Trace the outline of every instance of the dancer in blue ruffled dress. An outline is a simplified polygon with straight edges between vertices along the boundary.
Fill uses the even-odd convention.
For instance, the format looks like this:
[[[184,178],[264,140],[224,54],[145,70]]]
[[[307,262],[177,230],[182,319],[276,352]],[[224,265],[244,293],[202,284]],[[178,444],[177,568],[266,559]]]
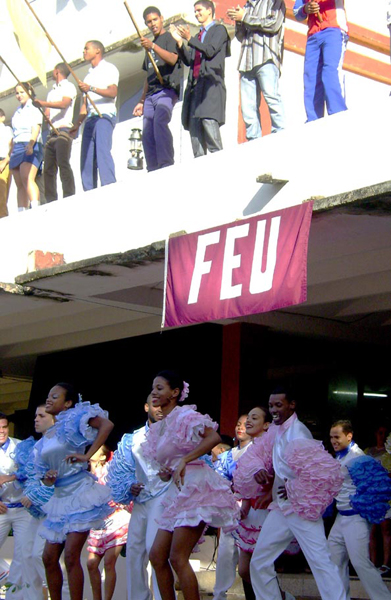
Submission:
[[[40,533],[46,540],[43,558],[51,600],[62,600],[62,573],[59,560],[64,549],[71,600],[83,600],[83,572],[80,560],[81,551],[91,528],[101,528],[104,520],[112,510],[108,503],[111,498],[110,490],[105,486],[98,484],[93,476],[87,471],[89,459],[106,440],[114,425],[107,418],[107,412],[102,410],[97,403],[92,405],[88,402],[78,402],[78,397],[73,387],[65,383],[59,383],[50,390],[46,403],[46,412],[56,417],[56,423],[36,445],[35,465],[37,476],[41,478],[44,484],[55,486],[54,494],[44,508],[47,516],[43,523]]]

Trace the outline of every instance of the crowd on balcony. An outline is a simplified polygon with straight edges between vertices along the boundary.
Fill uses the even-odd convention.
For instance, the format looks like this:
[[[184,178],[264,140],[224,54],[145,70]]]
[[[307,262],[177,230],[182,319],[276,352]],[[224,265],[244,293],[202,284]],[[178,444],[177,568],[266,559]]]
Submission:
[[[116,67],[104,58],[105,47],[97,40],[90,40],[84,46],[84,59],[91,64],[87,76],[78,86],[83,96],[82,106],[77,121],[73,123],[73,112],[77,89],[68,80],[69,70],[66,64],[60,62],[52,72],[55,83],[46,100],[37,99],[30,83],[19,83],[15,90],[20,106],[12,117],[12,130],[4,125],[5,115],[0,108],[0,217],[7,216],[7,201],[11,174],[17,187],[18,211],[40,206],[40,193],[35,178],[43,171],[46,203],[58,199],[57,176],[59,172],[64,199],[75,194],[75,183],[70,161],[72,141],[83,124],[80,168],[83,190],[88,190],[107,185],[116,182],[115,167],[111,152],[113,130],[115,126],[119,73]],[[225,121],[226,90],[224,78],[226,57],[230,56],[230,39],[224,25],[216,22],[214,3],[210,0],[199,0],[194,5],[195,16],[200,26],[199,34],[193,36],[187,25],[172,25],[166,31],[163,17],[158,7],[149,5],[144,11],[144,21],[153,36],[141,38],[140,42],[146,53],[143,66],[146,76],[141,98],[134,109],[134,115],[143,117],[143,146],[148,172],[174,164],[173,138],[169,127],[174,106],[178,101],[184,64],[190,68],[182,109],[182,126],[189,131],[194,157],[223,149],[220,130]],[[270,113],[272,134],[285,128],[284,104],[278,89],[283,58],[285,9],[284,0],[248,0],[244,7],[233,7],[227,11],[227,16],[235,25],[235,35],[241,46],[238,69],[240,73],[241,110],[248,141],[261,137],[260,98],[262,92]],[[326,108],[329,115],[347,110],[342,67],[348,39],[348,26],[343,1],[296,0],[293,11],[297,21],[307,21],[308,33],[304,64],[304,103],[308,122],[323,117]],[[43,117],[51,131],[43,148],[41,133]]]
[[[47,587],[52,600],[83,600],[84,581],[81,554],[85,542],[88,550],[87,566],[94,600],[102,600],[101,561],[105,568],[104,599],[112,600],[116,584],[116,561],[126,544],[127,598],[133,600],[152,598],[147,569],[149,560],[153,566],[152,583],[154,599],[175,600],[174,572],[185,600],[199,600],[198,583],[188,559],[208,528],[219,529],[214,600],[224,600],[236,578],[237,568],[242,579],[246,600],[295,600],[289,589],[282,593],[274,564],[282,553],[302,554],[316,581],[322,600],[347,600],[350,596],[349,560],[371,600],[390,600],[391,594],[384,579],[391,574],[390,538],[391,496],[391,436],[384,422],[376,430],[376,443],[364,453],[353,439],[353,423],[343,419],[330,424],[330,454],[297,416],[297,402],[291,391],[281,385],[273,390],[266,405],[258,405],[238,417],[234,438],[217,434],[218,424],[187,401],[190,386],[174,371],[165,370],[157,373],[146,401],[138,406],[148,420],[144,426],[123,436],[114,454],[104,445],[113,427],[105,408],[83,401],[71,383],[57,383],[49,392],[45,403],[36,407],[35,431],[42,436],[38,441],[32,436],[22,441],[9,436],[8,417],[0,412],[0,548],[13,529],[14,551],[11,565],[0,558],[0,581],[7,584],[7,599],[42,600]],[[59,560],[64,554],[65,574]]]

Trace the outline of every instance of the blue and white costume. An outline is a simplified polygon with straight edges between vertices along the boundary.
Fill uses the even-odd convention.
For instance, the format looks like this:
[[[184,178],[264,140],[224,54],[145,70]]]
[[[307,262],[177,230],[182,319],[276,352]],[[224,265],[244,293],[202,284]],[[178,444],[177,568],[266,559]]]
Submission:
[[[367,518],[370,518],[370,502],[367,503],[366,519],[362,515],[361,504],[358,492],[361,483],[365,482],[363,477],[358,478],[358,468],[363,460],[367,462],[372,460],[377,471],[378,464],[374,459],[368,458],[353,440],[346,449],[336,453],[338,459],[341,465],[344,480],[341,491],[336,498],[338,514],[329,536],[328,541],[332,560],[337,566],[346,591],[346,599],[350,600],[350,584],[348,566],[350,560],[368,595],[371,600],[391,600],[391,594],[388,590],[379,572],[370,560],[369,553],[369,544],[370,524]],[[373,473],[370,473],[368,482],[372,493],[371,504],[375,505],[377,489],[381,488],[378,481],[374,486]],[[384,469],[384,483],[388,483],[387,473]],[[387,508],[387,502],[384,506],[383,519]]]
[[[22,551],[26,532],[31,520],[31,516],[26,512],[20,501],[23,493],[20,483],[16,480],[5,484],[0,489],[0,501],[6,506],[7,511],[0,515],[0,549],[5,542],[12,527],[14,539],[14,550],[12,562],[8,577],[8,584],[12,584],[7,591],[6,599],[24,600],[25,584],[24,569],[22,561]],[[4,444],[0,447],[0,474],[5,475],[14,475],[16,470],[16,465],[14,457],[15,449],[20,442],[18,439],[8,438]]]
[[[224,600],[227,596],[227,591],[233,586],[236,576],[236,568],[239,558],[239,553],[232,533],[225,533],[220,529],[220,533],[216,569],[216,573],[215,584],[213,592],[213,600]],[[217,460],[213,465],[215,470],[226,479],[232,481],[234,471],[239,458],[247,449],[251,444],[250,442],[242,448],[238,446],[220,454]]]
[[[109,465],[107,482],[112,491],[114,501],[126,504],[133,500],[134,504],[129,526],[126,553],[128,600],[152,600],[152,595],[148,585],[147,567],[149,559],[149,552],[159,527],[156,521],[160,516],[163,510],[161,502],[171,483],[162,481],[157,473],[157,469],[144,456],[141,449],[141,445],[145,440],[149,428],[148,424],[131,434],[125,434],[122,438],[112,460]],[[141,483],[145,486],[137,497],[133,497],[130,490],[131,486],[136,483]],[[154,571],[152,577],[155,600],[161,599]]]
[[[25,586],[23,590],[23,600],[42,600],[42,587],[46,580],[45,570],[42,560],[42,556],[45,542],[38,532],[45,514],[42,508],[52,496],[54,491],[54,486],[45,486],[35,477],[34,458],[34,448],[37,441],[31,436],[17,445],[15,452],[15,461],[17,465],[16,477],[23,487],[23,493],[32,503],[31,507],[27,510],[33,518],[25,532],[22,555]],[[69,600],[69,592],[68,583],[65,578],[62,596],[64,600]]]
[[[65,461],[66,456],[76,453],[84,453],[87,447],[93,443],[97,435],[97,430],[89,425],[89,420],[97,416],[107,418],[107,412],[102,410],[97,403],[92,405],[88,402],[81,402],[74,407],[59,414],[56,422],[36,444],[34,461],[37,478],[42,479],[48,470],[56,470],[58,475],[54,485],[54,493],[50,499],[44,507],[45,517],[39,534],[51,543],[64,543],[69,532],[85,532],[93,528],[101,528],[104,520],[112,510],[108,503],[112,499],[110,488],[97,483],[95,478],[87,471],[87,463]]]

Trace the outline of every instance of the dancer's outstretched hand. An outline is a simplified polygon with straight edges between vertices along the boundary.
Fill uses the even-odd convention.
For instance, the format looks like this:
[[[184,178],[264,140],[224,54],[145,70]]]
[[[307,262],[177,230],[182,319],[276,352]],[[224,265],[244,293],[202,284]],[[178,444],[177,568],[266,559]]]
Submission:
[[[257,483],[261,485],[264,485],[270,483],[273,479],[273,475],[269,474],[265,469],[261,469],[256,473],[254,474],[254,478]]]
[[[145,485],[141,483],[137,482],[135,483],[133,483],[130,488],[130,491],[133,497],[138,497],[141,492],[144,489]]]
[[[162,481],[166,482],[170,480],[172,476],[173,471],[170,468],[162,466],[159,471],[158,474],[158,475]]]
[[[55,470],[48,470],[42,480],[42,482],[47,486],[53,486],[58,476],[58,472]]]

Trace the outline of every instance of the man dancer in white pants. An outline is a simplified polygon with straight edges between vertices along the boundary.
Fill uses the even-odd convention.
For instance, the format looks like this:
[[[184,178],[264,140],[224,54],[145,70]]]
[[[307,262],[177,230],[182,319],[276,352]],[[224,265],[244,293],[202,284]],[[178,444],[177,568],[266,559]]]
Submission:
[[[353,440],[353,430],[351,422],[346,420],[340,420],[333,424],[330,431],[330,437],[333,448],[340,463],[344,477],[344,482],[341,490],[336,499],[338,515],[329,535],[328,541],[332,559],[338,567],[340,575],[345,587],[346,595],[346,600],[350,600],[350,582],[348,564],[350,560],[370,599],[375,600],[391,600],[391,595],[379,572],[370,559],[369,550],[370,523],[356,512],[351,506],[350,497],[355,495],[356,489],[347,467],[356,458],[365,454]]]
[[[22,554],[25,534],[32,518],[26,511],[21,503],[23,492],[22,488],[16,480],[16,465],[13,459],[15,449],[20,440],[9,437],[9,428],[8,417],[0,412],[0,549],[7,538],[12,527],[14,540],[14,552],[8,578],[8,584],[12,584],[7,591],[5,599],[23,600],[25,580],[22,562]]]
[[[126,550],[127,582],[128,600],[152,600],[152,594],[148,584],[148,577],[147,568],[149,560],[149,552],[159,526],[156,522],[162,512],[161,502],[172,481],[163,482],[160,478],[156,469],[144,458],[140,445],[145,441],[146,433],[150,424],[163,418],[160,407],[152,407],[150,395],[144,408],[148,415],[148,420],[145,426],[129,434],[123,436],[109,466],[107,483],[112,491],[114,501],[126,504],[133,500],[134,504],[129,526]],[[154,570],[152,574],[153,590],[155,600],[161,600]]]
[[[286,483],[295,478],[295,474],[287,463],[285,452],[290,444],[299,440],[312,440],[312,435],[305,425],[298,420],[295,411],[296,403],[284,388],[277,388],[269,397],[269,409],[274,425],[278,426],[272,450],[272,464],[274,472],[273,494],[274,506],[265,520],[256,545],[250,565],[251,581],[257,600],[282,600],[274,565],[274,561],[286,548],[293,538],[296,538],[309,564],[318,587],[322,600],[346,600],[345,592],[335,564],[331,560],[324,531],[323,521],[321,517],[316,520],[309,520],[294,512],[285,487]],[[261,469],[256,473],[255,478],[258,483],[263,484],[270,482],[272,474],[266,470],[266,465],[262,465]],[[267,435],[271,433],[271,427]]]

